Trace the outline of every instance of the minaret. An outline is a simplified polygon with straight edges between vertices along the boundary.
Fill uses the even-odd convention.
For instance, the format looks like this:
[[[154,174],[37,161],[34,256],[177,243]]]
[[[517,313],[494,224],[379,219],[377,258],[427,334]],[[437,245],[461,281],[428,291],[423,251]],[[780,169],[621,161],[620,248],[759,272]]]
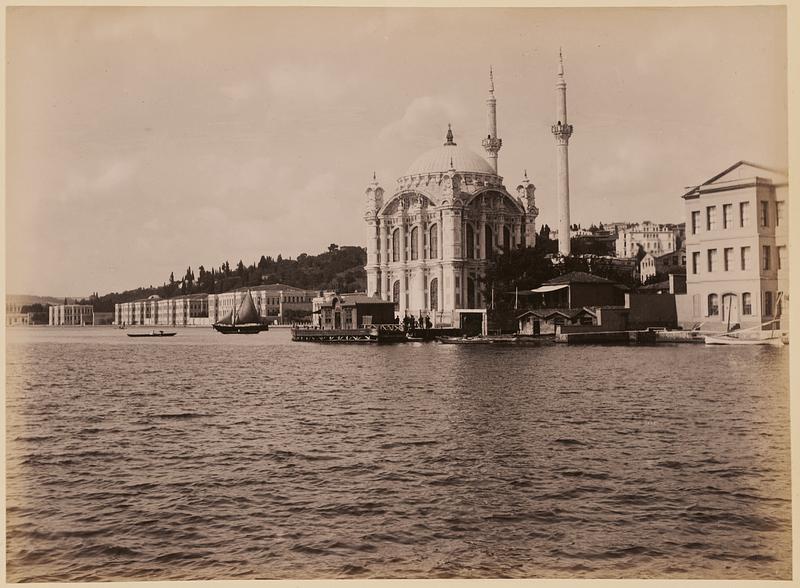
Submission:
[[[551,126],[551,130],[556,139],[557,151],[557,165],[558,231],[558,248],[560,255],[570,255],[570,229],[568,147],[569,140],[574,128],[567,122],[566,91],[566,83],[564,77],[563,58],[559,49],[559,64],[557,86],[557,124]]]
[[[486,138],[481,142],[488,154],[488,158],[496,174],[498,173],[498,153],[502,145],[502,140],[497,137],[496,100],[494,93],[493,73],[490,65],[489,78],[489,98],[487,99],[488,113],[488,133]]]

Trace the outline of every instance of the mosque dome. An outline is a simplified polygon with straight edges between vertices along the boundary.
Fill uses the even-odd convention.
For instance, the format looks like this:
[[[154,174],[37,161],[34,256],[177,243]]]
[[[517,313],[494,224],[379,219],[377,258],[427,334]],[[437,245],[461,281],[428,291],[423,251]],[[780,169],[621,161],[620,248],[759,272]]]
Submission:
[[[453,142],[453,132],[448,128],[447,141],[441,146],[433,149],[423,154],[416,159],[407,170],[406,175],[423,175],[448,171],[452,168],[461,173],[475,173],[497,175],[492,166],[481,156],[467,148],[459,146]]]

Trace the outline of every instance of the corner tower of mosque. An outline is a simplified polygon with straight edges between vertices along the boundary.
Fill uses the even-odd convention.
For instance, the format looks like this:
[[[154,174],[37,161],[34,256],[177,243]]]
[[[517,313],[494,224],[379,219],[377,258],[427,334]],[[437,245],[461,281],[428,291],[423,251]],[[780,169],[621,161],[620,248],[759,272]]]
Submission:
[[[493,82],[490,76],[489,129],[484,144],[492,163],[457,142],[450,124],[443,144],[419,156],[396,182],[393,192],[388,193],[374,176],[366,191],[367,261],[367,294],[395,302],[399,315],[429,316],[436,325],[455,325],[460,310],[486,308],[481,281],[492,258],[500,252],[534,243],[538,210],[535,205],[535,186],[525,176],[512,196],[497,173],[497,154],[501,144],[496,132],[496,105]]]

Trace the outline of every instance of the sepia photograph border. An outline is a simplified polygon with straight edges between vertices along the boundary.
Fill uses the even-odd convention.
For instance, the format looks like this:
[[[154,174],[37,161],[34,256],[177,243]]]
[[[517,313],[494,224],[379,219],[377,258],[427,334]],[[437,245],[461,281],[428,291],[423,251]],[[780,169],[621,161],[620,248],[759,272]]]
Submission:
[[[800,343],[794,342],[789,348],[790,403],[792,462],[791,482],[792,516],[792,580],[762,580],[606,579],[460,579],[323,579],[301,580],[228,580],[34,583],[10,584],[6,583],[5,548],[3,552],[2,580],[4,585],[47,587],[78,587],[105,586],[111,588],[184,588],[206,587],[263,588],[320,588],[334,586],[345,588],[392,588],[456,586],[503,588],[595,587],[668,588],[683,586],[698,588],[781,588],[785,586],[800,586],[800,459],[800,401],[797,378],[800,367]],[[785,6],[787,14],[787,51],[789,198],[797,199],[796,173],[800,168],[798,111],[800,107],[800,76],[797,71],[800,60],[800,0],[777,1],[765,0],[746,2],[712,0],[676,2],[649,0],[605,2],[571,1],[526,1],[478,2],[462,0],[454,1],[416,2],[396,0],[389,2],[362,1],[342,2],[301,1],[285,2],[252,1],[248,2],[158,1],[129,0],[100,2],[37,1],[26,0],[15,2],[3,0],[2,27],[6,31],[6,8],[21,6],[38,6],[45,7],[68,6],[103,7],[109,6],[144,7],[168,6],[173,7],[238,7],[301,6],[324,7],[335,6],[385,8],[401,7],[440,8],[478,7],[489,8],[625,8],[660,7]],[[6,201],[10,196],[6,191],[6,90],[2,97],[2,175],[4,179],[3,200],[4,222]],[[800,228],[790,233],[789,264],[797,257]],[[800,204],[795,202],[790,207],[789,215],[795,227],[800,227]],[[800,312],[791,312],[790,331],[800,334]],[[5,473],[6,415],[4,401],[3,406],[2,464]],[[796,270],[790,274],[790,290],[800,293],[799,275]],[[2,243],[3,255],[0,260],[6,277],[6,259],[10,252],[5,237]],[[3,43],[2,77],[5,91],[6,77],[6,43]],[[6,526],[5,483],[2,490],[2,523]],[[6,352],[6,332],[4,327],[0,336],[4,357]],[[4,393],[6,380],[6,361],[1,368]],[[4,278],[2,291],[8,295]],[[798,306],[794,299],[789,301],[792,307]]]

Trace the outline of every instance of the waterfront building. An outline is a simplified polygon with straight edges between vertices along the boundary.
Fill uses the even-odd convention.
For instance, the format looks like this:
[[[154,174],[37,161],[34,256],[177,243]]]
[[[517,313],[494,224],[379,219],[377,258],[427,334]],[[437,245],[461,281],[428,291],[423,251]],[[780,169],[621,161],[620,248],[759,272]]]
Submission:
[[[314,298],[313,303],[312,325],[322,329],[359,329],[373,325],[395,324],[395,304],[378,297],[371,297],[362,293],[340,294],[329,292]]]
[[[626,287],[605,278],[584,272],[570,272],[563,275],[550,279],[537,288],[519,292],[519,296],[524,296],[529,300],[529,304],[532,308],[571,309],[595,306],[614,305],[623,305]]]
[[[776,303],[783,292],[784,301],[788,299],[789,283],[788,248],[788,179],[785,172],[744,161],[740,161],[701,184],[690,188],[684,195],[687,235],[686,239],[687,293],[678,303],[680,321],[685,324],[703,324],[703,329],[722,329],[739,324],[743,329],[774,320],[782,312],[784,328],[788,328],[788,303]]]
[[[685,246],[677,251],[674,251],[658,256],[648,253],[644,255],[640,261],[639,268],[640,279],[643,284],[649,279],[659,274],[678,273],[685,274],[686,257]]]
[[[641,223],[617,229],[616,251],[617,257],[632,258],[636,256],[640,249],[656,257],[675,251],[680,248],[682,241],[682,236],[685,232],[685,225],[669,224],[659,224],[646,221]]]
[[[492,163],[457,142],[449,126],[444,144],[421,155],[398,180],[393,192],[387,195],[375,176],[366,191],[365,219],[367,231],[367,294],[394,303],[399,315],[429,316],[436,326],[463,326],[465,321],[482,321],[486,303],[481,288],[481,281],[490,259],[500,252],[535,243],[537,209],[535,205],[535,187],[525,173],[514,194],[509,192],[497,170],[497,155],[502,143],[497,134],[494,86],[490,78],[489,119],[488,133],[484,145]]]
[[[66,304],[49,306],[49,319],[48,324],[51,326],[93,325],[93,305]]]
[[[202,326],[209,325],[208,306],[207,294],[201,293],[164,299],[155,294],[147,298],[125,303],[115,303],[114,324],[121,325],[166,326]]]
[[[562,325],[597,325],[597,314],[589,308],[581,308],[571,309],[567,308],[555,309],[544,309],[529,310],[517,317],[518,325],[518,333],[522,335],[541,335],[554,334]]]

